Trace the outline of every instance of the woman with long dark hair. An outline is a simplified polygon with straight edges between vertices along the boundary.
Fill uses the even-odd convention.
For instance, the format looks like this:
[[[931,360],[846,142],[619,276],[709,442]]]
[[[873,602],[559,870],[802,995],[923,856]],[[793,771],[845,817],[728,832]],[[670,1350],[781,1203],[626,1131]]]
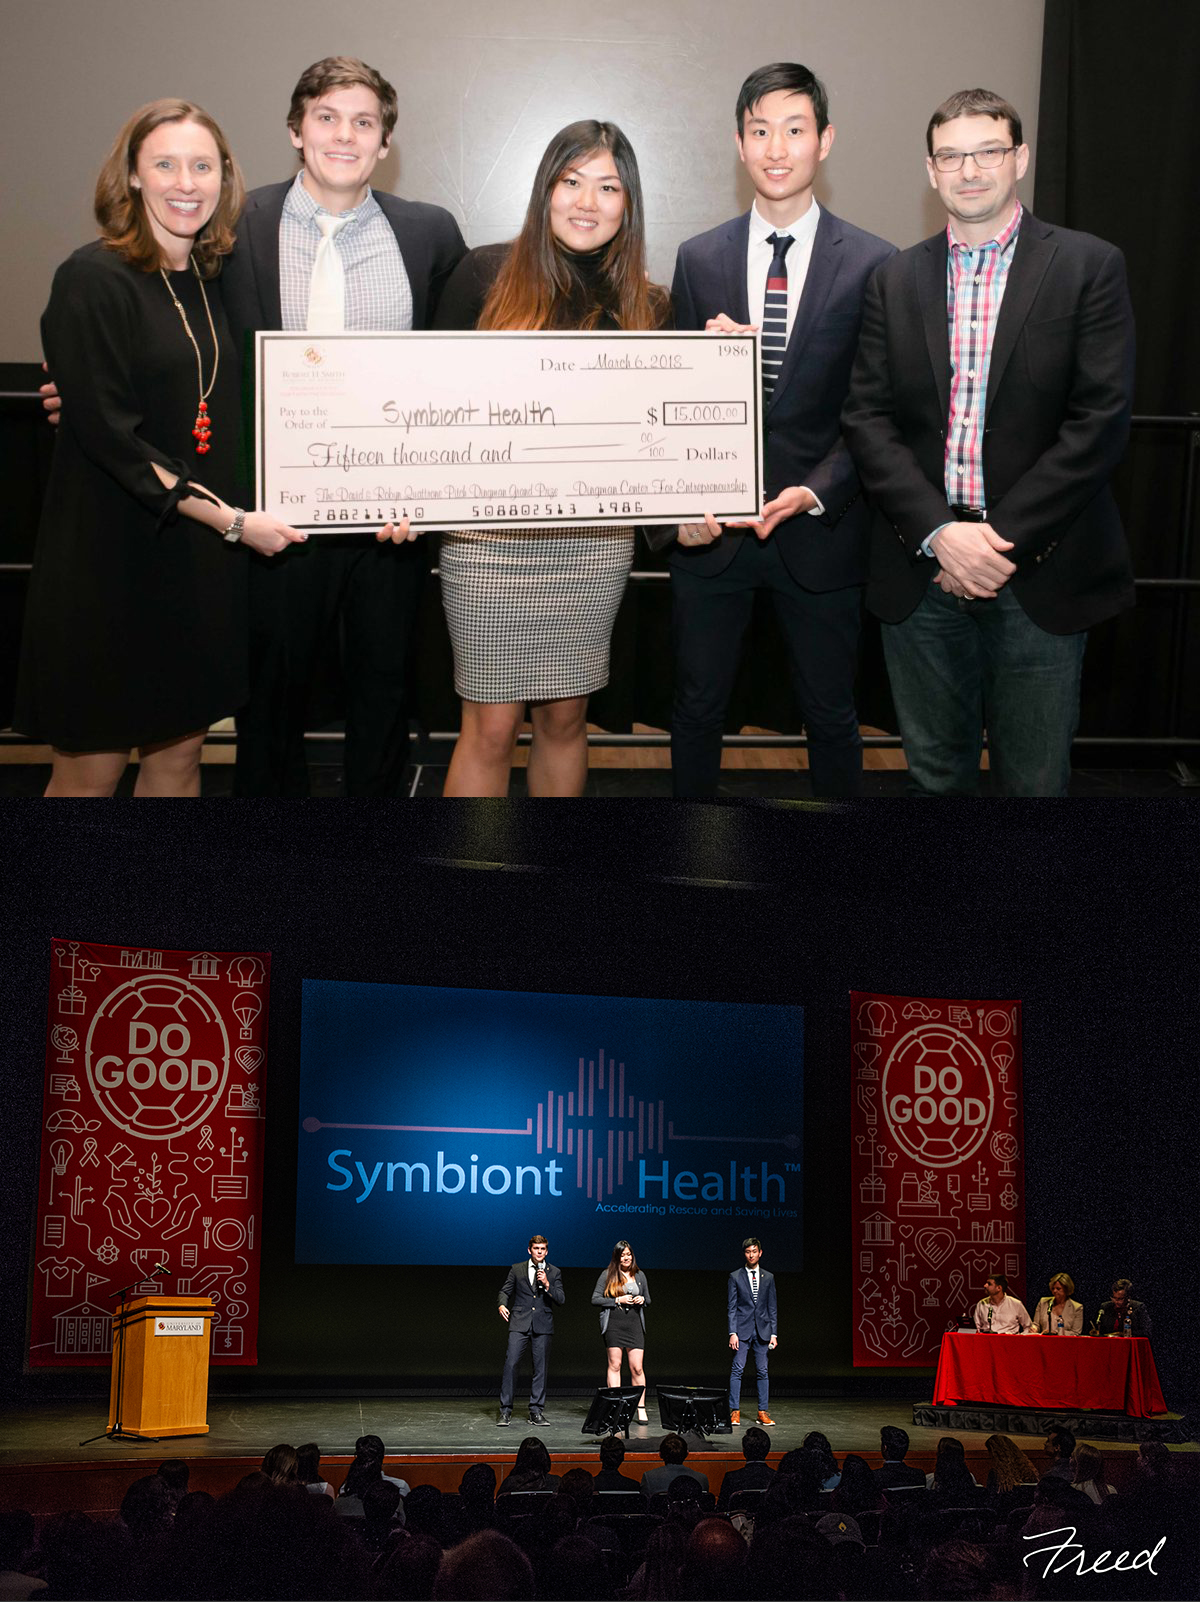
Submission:
[[[528,705],[533,734],[526,780],[530,795],[580,795],[587,778],[586,698],[608,682],[610,636],[633,557],[633,528],[536,528],[503,526],[464,530],[442,536],[440,562],[442,596],[454,650],[456,688],[462,699],[462,724],[444,793],[458,796],[504,796],[508,791],[513,751]],[[584,119],[556,133],[539,163],[524,224],[515,241],[475,249],[460,262],[441,297],[435,326],[448,329],[653,330],[669,319],[669,296],[647,279],[643,203],[636,158],[626,136],[612,123]]]
[[[54,749],[48,795],[107,796],[115,790],[134,748],[141,754],[135,795],[198,795],[200,752],[208,725],[240,708],[247,695],[246,565],[237,543],[268,556],[305,537],[266,512],[246,512],[232,505],[240,430],[240,359],[224,316],[217,274],[232,245],[244,194],[241,176],[220,127],[202,108],[188,101],[164,98],[139,108],[120,130],[96,181],[94,210],[100,236],[59,266],[42,324],[43,349],[64,403],[38,537],[26,612],[14,728]]]
[[[607,1385],[614,1388],[620,1386],[623,1354],[627,1354],[630,1373],[630,1384],[642,1387],[636,1416],[639,1423],[646,1424],[644,1362],[645,1328],[644,1308],[650,1304],[647,1276],[639,1269],[630,1242],[620,1239],[614,1246],[609,1265],[599,1276],[591,1300],[600,1310],[600,1327],[607,1358]]]

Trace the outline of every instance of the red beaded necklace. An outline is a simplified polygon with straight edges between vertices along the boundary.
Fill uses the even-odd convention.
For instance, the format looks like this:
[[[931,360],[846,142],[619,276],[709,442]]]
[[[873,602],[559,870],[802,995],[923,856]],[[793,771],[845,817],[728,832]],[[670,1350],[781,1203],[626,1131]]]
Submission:
[[[166,270],[160,266],[160,274],[182,322],[186,334],[196,355],[199,393],[198,410],[192,433],[196,441],[195,449],[198,454],[207,454],[210,449],[211,423],[207,401],[215,383],[219,365],[219,349],[211,312],[202,280],[193,259],[190,265],[199,286],[213,342],[214,364],[208,386],[204,386],[202,364],[199,347],[190,327],[184,308],[175,293]]]

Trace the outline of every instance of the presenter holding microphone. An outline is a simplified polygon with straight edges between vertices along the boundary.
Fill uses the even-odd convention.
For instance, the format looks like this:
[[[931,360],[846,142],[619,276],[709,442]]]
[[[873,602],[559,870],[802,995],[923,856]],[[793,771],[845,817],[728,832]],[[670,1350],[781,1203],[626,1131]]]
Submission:
[[[730,1383],[730,1422],[740,1426],[740,1392],[742,1375],[749,1349],[755,1356],[759,1407],[758,1424],[772,1426],[775,1422],[769,1416],[768,1352],[777,1347],[777,1315],[775,1282],[772,1274],[759,1268],[763,1245],[755,1236],[743,1241],[745,1266],[728,1277],[729,1346],[733,1353]]]
[[[976,1305],[974,1319],[977,1331],[993,1333],[1027,1333],[1033,1326],[1029,1314],[1021,1301],[1008,1295],[1008,1282],[1006,1276],[997,1273],[986,1279],[984,1287],[984,1295]]]
[[[529,1415],[530,1422],[539,1425],[549,1423],[544,1413],[549,1349],[553,1328],[553,1304],[562,1305],[565,1299],[560,1270],[547,1262],[548,1244],[544,1235],[534,1235],[529,1242],[527,1259],[513,1263],[499,1295],[498,1312],[510,1328],[501,1385],[498,1427],[507,1427],[511,1420],[515,1372],[527,1346],[531,1346],[533,1370]]]
[[[622,1354],[627,1352],[631,1384],[642,1387],[636,1416],[639,1423],[646,1425],[644,1361],[645,1327],[644,1307],[650,1303],[647,1278],[638,1267],[630,1242],[619,1240],[614,1247],[609,1265],[599,1276],[592,1297],[592,1304],[600,1309],[600,1326],[607,1357],[607,1386],[616,1388],[621,1384]]]

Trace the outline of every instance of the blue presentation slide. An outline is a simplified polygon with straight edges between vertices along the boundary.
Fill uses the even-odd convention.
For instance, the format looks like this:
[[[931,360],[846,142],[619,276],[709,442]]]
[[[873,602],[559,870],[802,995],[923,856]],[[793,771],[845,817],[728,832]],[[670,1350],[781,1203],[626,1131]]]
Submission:
[[[310,1263],[505,1265],[522,1256],[531,1233],[545,1234],[558,1265],[604,1267],[616,1239],[628,1238],[646,1269],[735,1267],[746,1235],[762,1239],[765,1265],[782,1272],[802,1267],[803,1008],[792,1006],[689,1002],[305,980],[303,994],[296,1261]]]

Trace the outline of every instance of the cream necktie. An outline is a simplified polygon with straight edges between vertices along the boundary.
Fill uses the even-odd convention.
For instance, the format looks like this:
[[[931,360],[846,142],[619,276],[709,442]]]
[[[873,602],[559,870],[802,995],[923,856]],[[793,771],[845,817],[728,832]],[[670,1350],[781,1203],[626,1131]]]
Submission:
[[[322,236],[311,273],[306,321],[307,332],[332,333],[345,331],[345,270],[335,243],[336,236],[349,219],[321,213],[315,219]]]

